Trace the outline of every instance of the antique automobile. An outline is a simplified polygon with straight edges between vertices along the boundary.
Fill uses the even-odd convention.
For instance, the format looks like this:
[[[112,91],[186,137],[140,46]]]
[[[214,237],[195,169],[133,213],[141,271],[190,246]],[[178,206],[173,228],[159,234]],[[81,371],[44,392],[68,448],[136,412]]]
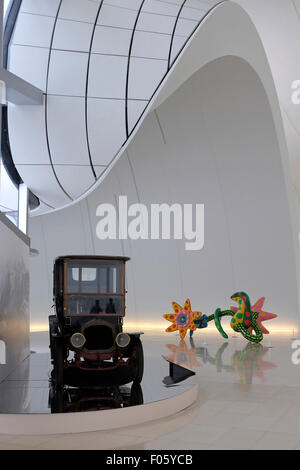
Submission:
[[[54,266],[54,299],[55,315],[49,316],[49,325],[51,360],[53,368],[51,374],[54,385],[59,388],[64,385],[77,386],[90,386],[123,385],[131,382],[140,383],[142,379],[144,366],[143,349],[139,333],[127,333],[123,331],[123,318],[125,314],[125,265],[129,258],[121,257],[93,256],[67,256],[56,258]]]

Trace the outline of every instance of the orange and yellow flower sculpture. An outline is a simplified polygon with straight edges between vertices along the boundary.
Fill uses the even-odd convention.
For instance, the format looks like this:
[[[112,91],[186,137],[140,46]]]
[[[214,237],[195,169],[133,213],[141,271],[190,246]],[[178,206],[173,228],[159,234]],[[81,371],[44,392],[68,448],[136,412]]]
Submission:
[[[174,313],[172,314],[165,314],[164,318],[172,323],[172,325],[166,329],[166,332],[174,332],[178,330],[180,335],[181,339],[184,339],[188,330],[195,331],[197,328],[194,322],[195,319],[199,318],[202,314],[201,312],[195,312],[191,311],[191,304],[189,299],[187,299],[183,308],[178,304],[176,302],[172,302]]]

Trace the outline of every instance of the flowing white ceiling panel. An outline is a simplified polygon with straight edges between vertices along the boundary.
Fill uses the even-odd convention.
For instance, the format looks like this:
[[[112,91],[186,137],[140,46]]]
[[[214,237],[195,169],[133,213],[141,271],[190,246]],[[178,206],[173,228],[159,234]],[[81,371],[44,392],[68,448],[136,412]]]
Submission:
[[[9,107],[9,129],[12,155],[17,168],[24,181],[49,208],[59,208],[72,202],[88,191],[111,163],[132,132],[147,105],[184,45],[203,19],[218,2],[211,0],[24,0],[19,13],[9,51],[9,69],[45,91],[45,100],[43,108],[38,110],[33,107]]]

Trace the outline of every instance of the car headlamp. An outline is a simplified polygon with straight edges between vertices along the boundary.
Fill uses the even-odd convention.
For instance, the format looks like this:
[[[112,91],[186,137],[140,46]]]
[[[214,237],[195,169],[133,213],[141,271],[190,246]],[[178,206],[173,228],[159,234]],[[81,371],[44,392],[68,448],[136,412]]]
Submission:
[[[117,346],[121,348],[124,348],[128,346],[130,342],[130,336],[126,333],[119,333],[116,337],[115,341],[116,341]]]
[[[83,347],[86,341],[86,340],[85,336],[81,333],[77,332],[78,333],[74,333],[70,339],[71,344],[74,348],[79,349]]]

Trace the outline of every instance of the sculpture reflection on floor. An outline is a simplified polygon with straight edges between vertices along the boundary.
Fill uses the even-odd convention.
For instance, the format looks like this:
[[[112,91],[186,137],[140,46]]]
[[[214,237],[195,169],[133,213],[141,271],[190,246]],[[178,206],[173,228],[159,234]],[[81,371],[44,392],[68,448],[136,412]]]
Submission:
[[[196,351],[197,356],[201,357],[204,364],[208,363],[216,367],[217,372],[235,372],[239,375],[241,384],[251,384],[254,377],[258,378],[263,382],[267,382],[264,373],[277,367],[274,363],[263,360],[268,353],[269,349],[264,347],[260,344],[249,344],[242,350],[235,350],[230,359],[230,364],[224,364],[223,359],[223,355],[230,343],[224,343],[218,350],[214,357],[209,354],[207,347],[202,347],[196,348],[193,339],[190,339],[192,348]]]
[[[196,329],[202,329],[207,328],[209,322],[213,320],[218,330],[223,337],[228,340],[228,336],[223,329],[221,323],[221,318],[228,316],[232,317],[230,325],[234,332],[241,333],[244,338],[253,343],[260,343],[263,339],[263,334],[269,334],[269,332],[262,324],[263,321],[274,319],[277,315],[262,310],[264,304],[265,298],[263,297],[257,301],[255,305],[251,307],[250,297],[243,291],[232,294],[231,299],[238,303],[238,308],[233,307],[229,310],[216,309],[214,314],[209,316],[204,315],[200,312],[193,312],[191,309],[190,299],[187,299],[183,308],[175,302],[172,302],[174,313],[164,315],[164,318],[173,324],[165,330],[171,332],[179,331],[181,339],[184,339],[189,329],[191,338]]]
[[[199,357],[204,365],[208,364],[216,367],[217,372],[237,373],[240,379],[240,384],[251,384],[254,377],[259,378],[262,382],[266,381],[264,373],[277,367],[274,363],[264,360],[265,356],[270,350],[264,347],[260,344],[249,344],[242,350],[235,350],[230,359],[230,362],[225,365],[223,356],[230,343],[223,343],[214,356],[210,355],[209,351],[207,347],[196,347],[193,338],[190,338],[191,349],[188,347],[185,340],[181,340],[179,345],[175,345],[167,344],[166,346],[171,353],[165,358],[172,362],[180,365],[189,369],[203,366],[198,360]]]
[[[201,367],[201,363],[197,359],[196,352],[195,348],[188,348],[187,344],[186,344],[185,340],[181,340],[179,345],[167,344],[166,346],[169,350],[170,354],[167,356],[163,356],[166,360],[172,363],[183,365],[187,368],[192,370],[198,367]]]
[[[93,411],[95,411],[122,408],[139,405],[143,404],[143,393],[140,384],[133,383],[131,387],[125,386],[118,386],[91,388],[57,388],[50,384],[49,397],[49,408],[51,409],[51,413],[63,413]]]

